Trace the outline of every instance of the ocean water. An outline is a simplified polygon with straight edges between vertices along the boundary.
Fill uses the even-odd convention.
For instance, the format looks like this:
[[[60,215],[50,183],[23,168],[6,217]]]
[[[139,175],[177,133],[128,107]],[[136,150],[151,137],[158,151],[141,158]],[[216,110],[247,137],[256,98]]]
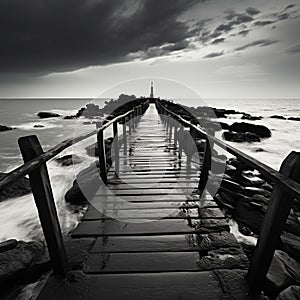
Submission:
[[[91,100],[85,99],[76,100],[56,99],[41,99],[37,100],[28,99],[0,100],[0,124],[16,127],[17,129],[5,132],[0,132],[0,172],[8,172],[22,163],[17,141],[20,136],[31,135],[37,135],[45,151],[67,138],[91,131],[95,129],[95,125],[82,125],[86,118],[80,118],[76,120],[65,120],[61,118],[39,119],[36,114],[40,111],[49,111],[58,113],[63,116],[73,114]],[[300,100],[296,99],[282,100],[278,99],[242,100],[211,99],[203,101],[192,99],[177,99],[176,102],[195,107],[205,105],[221,108],[234,109],[254,115],[262,115],[264,119],[257,121],[244,120],[251,123],[265,125],[272,130],[272,137],[263,140],[259,143],[230,143],[230,144],[272,167],[278,170],[282,161],[292,150],[300,151],[300,122],[272,119],[268,117],[272,115],[282,115],[286,117],[300,117]],[[82,158],[83,162],[75,166],[63,167],[52,160],[47,163],[53,189],[59,217],[63,233],[67,233],[76,226],[84,210],[66,204],[64,198],[65,192],[71,187],[77,173],[88,166],[95,159],[88,156],[85,150],[86,146],[95,142],[95,136],[65,150],[60,156],[67,154],[76,154]],[[43,239],[36,208],[31,194],[21,197],[0,202],[0,241],[12,238],[23,240]],[[241,115],[232,115],[227,118],[218,120],[230,124],[240,120]],[[104,106],[104,99],[100,99],[97,104]],[[112,136],[111,132],[107,129],[106,137]],[[43,125],[43,128],[35,128],[34,125]]]

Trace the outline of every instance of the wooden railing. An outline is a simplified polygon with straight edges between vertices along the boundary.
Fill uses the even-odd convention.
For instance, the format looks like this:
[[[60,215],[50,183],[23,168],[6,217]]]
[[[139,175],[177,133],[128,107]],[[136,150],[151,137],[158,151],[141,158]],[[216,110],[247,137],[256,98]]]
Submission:
[[[104,142],[104,130],[113,125],[114,141],[114,153],[115,165],[118,170],[119,160],[118,122],[123,124],[123,136],[124,148],[127,148],[126,141],[127,132],[126,127],[127,125],[129,135],[136,126],[139,118],[147,109],[150,103],[145,99],[143,102],[127,112],[111,120],[104,124],[100,123],[96,123],[96,130],[84,134],[77,137],[65,140],[46,152],[44,152],[37,136],[33,135],[19,138],[18,142],[24,162],[24,164],[10,172],[0,181],[0,191],[24,176],[29,175],[32,192],[38,211],[39,217],[47,245],[52,265],[53,273],[63,277],[67,277],[68,265],[63,240],[58,218],[46,162],[53,158],[67,148],[92,136],[97,134],[97,142],[99,149],[100,175],[105,184],[107,182],[106,157]]]
[[[279,172],[240,151],[211,135],[206,132],[198,126],[193,124],[176,113],[165,107],[164,102],[160,101],[156,101],[156,106],[160,114],[162,114],[166,120],[169,133],[172,134],[173,127],[174,140],[176,144],[178,132],[178,124],[190,130],[198,133],[199,137],[205,140],[205,144],[200,181],[199,182],[199,190],[204,191],[211,172],[212,154],[212,148],[216,145],[220,147],[235,157],[241,162],[259,171],[266,179],[274,184],[274,187],[258,240],[248,272],[247,276],[249,289],[249,296],[254,299],[260,296],[264,286],[267,274],[275,252],[279,244],[280,236],[283,231],[286,221],[293,203],[300,200],[300,152],[291,152],[283,162]],[[179,153],[182,150],[179,143]]]

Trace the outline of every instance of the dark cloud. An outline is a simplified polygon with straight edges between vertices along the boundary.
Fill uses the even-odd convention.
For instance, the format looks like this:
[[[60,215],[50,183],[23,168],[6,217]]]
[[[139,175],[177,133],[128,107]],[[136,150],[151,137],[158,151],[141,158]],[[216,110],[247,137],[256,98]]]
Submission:
[[[298,11],[296,10],[290,10],[296,6],[295,4],[290,4],[292,5],[289,5],[284,9],[280,11],[275,12],[264,16],[264,19],[256,21],[254,24],[255,26],[259,26],[261,27],[266,26],[282,21],[293,18],[295,13]]]
[[[197,0],[136,0],[129,1],[107,0],[98,1],[90,0],[74,0],[70,1],[54,0],[12,0],[8,1],[0,1],[0,18],[1,22],[0,35],[0,72],[37,72],[44,73],[68,71],[91,66],[108,64],[127,61],[132,57],[133,52],[137,58],[139,52],[141,58],[147,56],[152,57],[161,53],[170,53],[189,46],[187,39],[191,37],[193,33],[187,23],[179,20],[179,16],[198,2]],[[152,56],[148,53],[152,51]]]
[[[249,43],[235,49],[237,51],[241,51],[247,49],[251,47],[259,46],[260,47],[264,47],[274,44],[278,42],[277,40],[256,40],[256,41]]]
[[[225,40],[225,38],[218,38],[214,40],[210,43],[213,44],[219,44],[224,42]]]
[[[260,12],[257,8],[251,7],[250,7],[246,9],[246,11],[249,15],[253,16],[259,14]]]
[[[298,44],[289,48],[285,51],[286,53],[293,54],[300,53],[300,44]]]
[[[210,53],[207,55],[202,58],[213,58],[218,57],[224,55],[224,51],[219,51],[221,52],[214,52]]]

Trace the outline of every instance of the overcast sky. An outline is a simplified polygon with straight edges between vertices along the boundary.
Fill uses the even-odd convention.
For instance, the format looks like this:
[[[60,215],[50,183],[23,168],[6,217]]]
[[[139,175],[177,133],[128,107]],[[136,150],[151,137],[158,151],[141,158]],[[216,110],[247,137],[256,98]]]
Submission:
[[[123,81],[148,77],[152,78],[159,77],[177,81],[193,89],[195,93],[205,98],[300,98],[300,17],[300,1],[272,0],[131,0],[0,0],[0,97],[96,97],[111,87]],[[166,88],[159,79],[154,79],[156,86],[156,93],[163,97],[184,97],[179,87]],[[148,80],[129,84],[126,92],[141,95],[149,93]]]

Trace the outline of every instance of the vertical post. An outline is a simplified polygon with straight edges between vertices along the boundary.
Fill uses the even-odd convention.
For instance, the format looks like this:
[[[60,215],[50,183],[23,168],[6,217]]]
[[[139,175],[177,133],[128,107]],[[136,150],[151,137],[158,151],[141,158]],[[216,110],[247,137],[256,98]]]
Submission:
[[[275,185],[264,220],[255,250],[252,259],[248,273],[249,291],[249,295],[253,297],[260,295],[264,286],[265,280],[275,252],[280,240],[280,236],[283,230],[287,218],[290,212],[294,197],[289,195],[277,185]],[[300,152],[296,152],[292,151],[283,162],[280,169],[280,173],[300,183]]]
[[[113,142],[114,144],[115,162],[115,170],[117,176],[119,173],[119,146],[118,129],[118,123],[116,120],[113,124],[113,134],[114,138]]]
[[[127,120],[128,124],[128,134],[131,135],[132,128],[131,115],[130,113],[128,117],[127,116],[128,120],[127,118],[128,122]]]
[[[67,277],[68,265],[63,240],[56,209],[46,164],[44,162],[39,168],[29,173],[29,177],[32,191],[37,208],[41,224],[47,245],[49,254],[51,261],[54,274],[65,277]],[[43,153],[43,150],[36,135],[28,136],[19,138],[18,143],[25,163],[30,161]]]
[[[126,155],[127,153],[127,139],[126,124],[126,118],[124,118],[126,117],[122,118],[123,128],[123,154]]]
[[[174,147],[177,148],[178,135],[177,137],[178,134],[177,129],[178,128],[177,124],[177,120],[174,120]]]
[[[100,173],[101,178],[104,183],[107,184],[107,174],[106,159],[105,144],[104,137],[104,133],[102,129],[100,129],[97,134],[97,142],[99,155]],[[99,128],[100,128],[102,124],[99,122],[100,123],[96,123],[96,127]]]
[[[173,119],[170,115],[169,126],[169,141],[171,145],[172,139],[172,133],[173,123]]]
[[[132,131],[136,130],[135,129],[135,122],[134,117],[135,119],[135,114],[134,110],[133,110],[130,115],[130,120],[132,127]]]
[[[211,164],[212,154],[211,149],[210,142],[208,138],[206,138],[206,140],[203,158],[202,167],[200,178],[199,182],[198,189],[203,192],[207,183],[209,176],[209,172],[211,169]]]

